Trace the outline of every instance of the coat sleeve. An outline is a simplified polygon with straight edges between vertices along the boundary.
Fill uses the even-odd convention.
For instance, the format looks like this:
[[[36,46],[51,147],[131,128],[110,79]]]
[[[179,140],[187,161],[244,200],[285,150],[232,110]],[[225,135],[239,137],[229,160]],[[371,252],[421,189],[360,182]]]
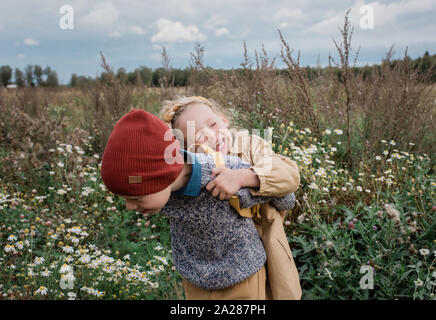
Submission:
[[[274,153],[271,146],[268,142],[256,135],[251,135],[250,138],[249,154],[247,155],[251,158],[252,168],[259,178],[260,184],[259,189],[250,188],[250,192],[254,195],[259,196],[272,196],[281,197],[294,192],[298,189],[300,182],[300,176],[297,164],[292,160],[285,156]]]

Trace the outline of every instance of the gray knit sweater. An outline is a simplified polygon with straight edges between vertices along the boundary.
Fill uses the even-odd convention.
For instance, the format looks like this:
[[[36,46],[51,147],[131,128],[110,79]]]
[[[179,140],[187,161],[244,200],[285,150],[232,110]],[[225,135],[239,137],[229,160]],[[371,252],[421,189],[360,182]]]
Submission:
[[[172,242],[172,254],[175,265],[182,277],[198,287],[211,290],[226,288],[244,280],[259,270],[265,264],[266,256],[262,243],[252,219],[242,217],[232,208],[227,200],[223,201],[213,197],[205,188],[212,179],[210,175],[214,166],[213,158],[206,154],[194,154],[184,151],[193,164],[192,168],[191,179],[188,183],[190,190],[190,195],[173,193],[162,211],[169,219]],[[244,188],[235,193],[240,199],[240,207],[245,208],[250,207],[256,204],[270,202],[279,210],[286,210],[293,207],[295,198],[293,193],[280,198],[252,196],[248,188]],[[252,166],[237,157],[225,156],[226,167],[233,169],[245,169]]]

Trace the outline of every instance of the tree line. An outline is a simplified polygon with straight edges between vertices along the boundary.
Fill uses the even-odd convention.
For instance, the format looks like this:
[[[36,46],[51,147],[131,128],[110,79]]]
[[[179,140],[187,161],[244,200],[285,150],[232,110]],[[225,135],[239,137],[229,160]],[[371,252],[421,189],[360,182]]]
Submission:
[[[162,85],[162,81],[170,79],[170,85],[178,87],[186,86],[190,77],[194,73],[198,73],[198,71],[192,67],[182,69],[162,67],[154,69],[145,66],[141,66],[130,72],[123,68],[119,68],[115,73],[116,77],[122,82],[130,84],[138,84],[150,87],[158,87]],[[46,86],[51,87],[59,86],[58,77],[56,71],[47,66],[44,68],[38,65],[27,65],[24,70],[17,68],[13,69],[7,65],[0,66],[0,86],[6,86],[12,83],[13,78],[17,87],[42,87]],[[426,80],[433,83],[436,83],[436,54],[430,55],[427,50],[423,56],[415,59],[410,59],[410,67],[418,71],[419,74],[426,75]],[[78,87],[93,85],[98,81],[106,82],[107,76],[107,72],[102,72],[98,77],[94,78],[73,73],[67,86]],[[370,77],[371,73],[380,69],[380,65],[372,65],[374,66],[353,67],[354,72],[363,72],[364,77]],[[310,80],[322,75],[323,69],[316,67],[310,67],[303,67]],[[231,70],[215,69],[207,67],[200,71],[205,75],[212,72],[219,76]],[[287,69],[276,69],[272,71],[285,76],[287,75]],[[390,62],[394,67],[400,60],[394,60]],[[337,70],[339,78],[341,70]],[[243,72],[242,68],[235,70]]]
[[[0,86],[6,86],[12,82],[12,76],[14,76],[15,83],[18,87],[22,87],[26,86],[30,87],[39,86],[47,86],[51,87],[58,86],[59,84],[57,72],[49,66],[43,68],[39,65],[27,65],[24,70],[17,68],[13,70],[10,66],[6,65],[0,67]]]

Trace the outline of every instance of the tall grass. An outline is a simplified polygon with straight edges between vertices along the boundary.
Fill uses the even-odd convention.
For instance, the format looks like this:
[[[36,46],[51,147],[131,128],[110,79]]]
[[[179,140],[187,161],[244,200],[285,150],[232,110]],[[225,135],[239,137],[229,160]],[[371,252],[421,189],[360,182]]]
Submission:
[[[181,278],[172,265],[168,220],[163,215],[149,216],[125,210],[123,201],[106,190],[99,174],[99,163],[108,137],[116,121],[131,108],[141,108],[157,114],[162,101],[169,96],[199,94],[215,100],[232,113],[236,126],[253,129],[273,128],[273,149],[297,162],[302,181],[296,193],[296,205],[286,218],[285,227],[300,275],[304,299],[435,299],[436,220],[434,164],[435,146],[434,118],[436,91],[426,80],[426,74],[418,74],[410,68],[407,52],[399,63],[393,63],[393,47],[379,66],[370,73],[354,67],[359,55],[352,56],[352,32],[347,13],[336,45],[338,58],[331,57],[329,65],[311,78],[300,64],[300,51],[296,54],[279,30],[279,38],[282,48],[279,57],[270,58],[263,47],[251,57],[244,42],[242,68],[223,73],[204,67],[205,48],[197,43],[191,56],[192,75],[186,88],[171,88],[171,61],[165,50],[161,58],[168,76],[160,88],[149,88],[140,83],[133,86],[116,77],[105,57],[101,54],[103,74],[96,86],[85,88],[26,88],[0,91],[0,268],[0,296],[7,299],[184,299]],[[369,269],[372,273],[373,288],[361,288],[361,279]],[[277,58],[285,62],[286,70],[276,70]],[[73,287],[60,286],[71,281]]]

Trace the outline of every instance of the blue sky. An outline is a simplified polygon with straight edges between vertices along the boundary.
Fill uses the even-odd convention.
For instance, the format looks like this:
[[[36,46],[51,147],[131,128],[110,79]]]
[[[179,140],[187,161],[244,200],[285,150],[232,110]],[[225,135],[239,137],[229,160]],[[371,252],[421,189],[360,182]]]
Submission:
[[[343,16],[347,9],[351,9],[350,16],[354,31],[352,42],[355,51],[360,46],[358,65],[379,63],[391,45],[395,44],[396,58],[402,57],[406,45],[410,56],[415,57],[422,55],[426,50],[431,54],[436,54],[436,0],[365,1],[361,0],[343,1],[322,0],[318,1],[300,0],[287,1],[271,0],[124,0],[115,1],[53,0],[49,1],[33,0],[1,0],[0,5],[0,64],[23,68],[28,64],[49,65],[58,72],[60,83],[68,83],[72,73],[94,77],[101,72],[99,52],[103,52],[110,65],[115,69],[123,67],[130,71],[140,65],[155,68],[161,66],[160,53],[164,45],[170,57],[173,67],[184,68],[190,65],[190,54],[194,49],[195,42],[200,42],[205,48],[204,64],[217,68],[237,68],[243,59],[243,40],[252,59],[255,50],[260,51],[263,45],[270,57],[280,54],[279,28],[292,48],[301,52],[301,64],[306,65],[315,65],[318,59],[323,66],[327,63],[329,52],[336,57],[333,39],[340,40],[338,26],[343,25]],[[74,29],[62,29],[59,23],[63,16],[59,9],[64,5],[70,5],[74,12]],[[373,29],[363,29],[360,24],[369,11],[359,12],[366,4],[373,9]],[[278,59],[277,67],[283,67]]]

